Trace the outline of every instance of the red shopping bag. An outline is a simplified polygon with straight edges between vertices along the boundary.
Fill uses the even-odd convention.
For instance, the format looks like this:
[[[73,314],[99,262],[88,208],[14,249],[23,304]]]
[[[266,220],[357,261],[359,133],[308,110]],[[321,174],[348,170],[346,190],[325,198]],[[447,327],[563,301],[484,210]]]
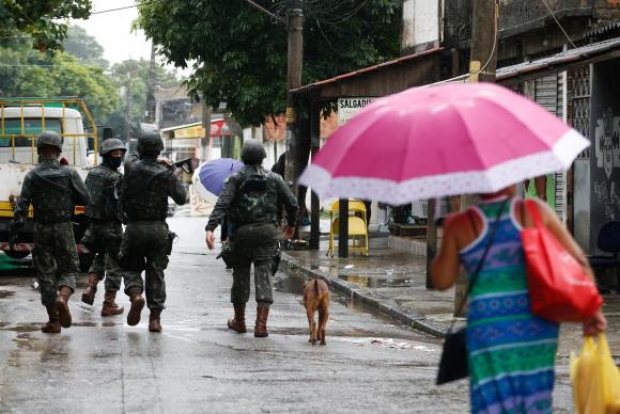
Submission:
[[[533,201],[525,202],[537,226],[523,229],[521,233],[527,268],[527,277],[532,313],[553,322],[583,322],[592,316],[599,308],[603,302],[595,283],[584,271],[582,267],[546,227],[542,224],[538,210]]]

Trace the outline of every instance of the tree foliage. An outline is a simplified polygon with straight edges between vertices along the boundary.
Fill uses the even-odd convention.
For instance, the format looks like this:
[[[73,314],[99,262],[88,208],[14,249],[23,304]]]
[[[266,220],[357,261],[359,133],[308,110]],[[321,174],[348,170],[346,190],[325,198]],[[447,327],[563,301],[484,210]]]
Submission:
[[[31,48],[27,41],[19,40],[0,48],[0,96],[10,97],[23,96],[45,97],[64,96],[76,96],[84,99],[94,117],[96,122],[103,122],[107,116],[117,109],[119,102],[118,94],[114,85],[104,73],[100,66],[81,64],[76,57],[64,52],[59,52],[52,55],[40,52]]]
[[[97,42],[96,38],[88,34],[84,28],[76,25],[68,25],[67,36],[63,42],[64,51],[76,57],[81,63],[100,66],[105,69],[110,65],[103,57],[104,55],[104,48]]]
[[[179,67],[193,66],[194,74],[186,81],[191,93],[204,99],[209,106],[217,107],[224,101],[235,118],[243,125],[257,125],[263,122],[266,115],[282,112],[286,106],[287,64],[287,30],[280,20],[284,20],[292,0],[270,0],[254,1],[270,13],[261,11],[242,0],[167,0],[163,1],[142,1],[139,7],[140,16],[137,23],[158,46],[158,51],[170,62]],[[396,57],[400,51],[400,39],[402,24],[402,0],[304,0],[304,55],[302,84],[328,78]]]
[[[42,51],[60,49],[67,32],[67,24],[61,20],[70,18],[75,19],[85,19],[90,16],[92,7],[91,0],[0,0],[0,36],[4,37],[17,35],[22,33],[33,36],[33,45]]]
[[[151,61],[142,59],[138,60],[129,59],[112,66],[109,75],[114,84],[122,93],[122,105],[121,110],[110,117],[109,123],[120,137],[124,137],[128,134],[126,129],[128,125],[139,131],[139,125],[144,119],[147,108],[147,94],[150,81],[153,92],[163,89],[180,86],[181,82],[174,73],[158,64],[153,67],[154,71],[151,75]]]

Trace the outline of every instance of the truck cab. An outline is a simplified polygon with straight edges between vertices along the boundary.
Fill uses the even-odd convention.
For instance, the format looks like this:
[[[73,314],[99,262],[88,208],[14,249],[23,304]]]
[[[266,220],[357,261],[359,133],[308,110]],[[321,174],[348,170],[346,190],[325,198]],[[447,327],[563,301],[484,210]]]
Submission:
[[[22,258],[28,256],[34,246],[34,223],[30,221],[20,230],[18,243],[12,250],[8,242],[15,203],[20,194],[25,175],[38,163],[36,144],[36,137],[44,130],[54,131],[62,137],[63,144],[60,162],[74,168],[84,180],[89,169],[97,164],[97,154],[89,156],[89,147],[97,148],[98,130],[83,100],[76,98],[9,98],[0,100],[0,183],[0,249],[9,256],[15,258]],[[80,241],[86,228],[86,220],[84,214],[84,206],[76,206],[74,218],[74,230],[76,241]],[[86,248],[79,244],[78,249],[82,269],[89,262],[90,256]]]

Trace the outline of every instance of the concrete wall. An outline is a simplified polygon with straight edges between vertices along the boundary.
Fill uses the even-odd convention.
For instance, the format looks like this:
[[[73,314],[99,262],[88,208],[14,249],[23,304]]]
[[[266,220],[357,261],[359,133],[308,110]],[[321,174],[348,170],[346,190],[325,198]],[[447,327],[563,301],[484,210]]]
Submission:
[[[415,51],[417,47],[425,48],[431,46],[438,46],[440,41],[441,19],[441,0],[405,0],[403,6],[403,26],[402,43],[401,48],[404,50],[411,50]]]

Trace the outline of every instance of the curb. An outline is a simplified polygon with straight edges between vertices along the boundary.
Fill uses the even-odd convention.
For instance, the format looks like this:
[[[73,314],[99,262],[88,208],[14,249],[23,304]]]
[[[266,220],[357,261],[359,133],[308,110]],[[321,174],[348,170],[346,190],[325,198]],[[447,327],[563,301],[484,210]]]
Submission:
[[[409,314],[403,311],[402,308],[395,303],[386,303],[377,299],[370,290],[348,282],[330,277],[329,275],[317,270],[309,269],[301,265],[283,251],[280,264],[280,269],[290,274],[300,276],[307,280],[313,278],[319,278],[325,281],[333,288],[337,291],[343,293],[349,297],[374,308],[380,311],[388,316],[424,333],[437,337],[442,338],[446,336],[446,330],[436,326],[427,320],[426,316],[420,313]]]

